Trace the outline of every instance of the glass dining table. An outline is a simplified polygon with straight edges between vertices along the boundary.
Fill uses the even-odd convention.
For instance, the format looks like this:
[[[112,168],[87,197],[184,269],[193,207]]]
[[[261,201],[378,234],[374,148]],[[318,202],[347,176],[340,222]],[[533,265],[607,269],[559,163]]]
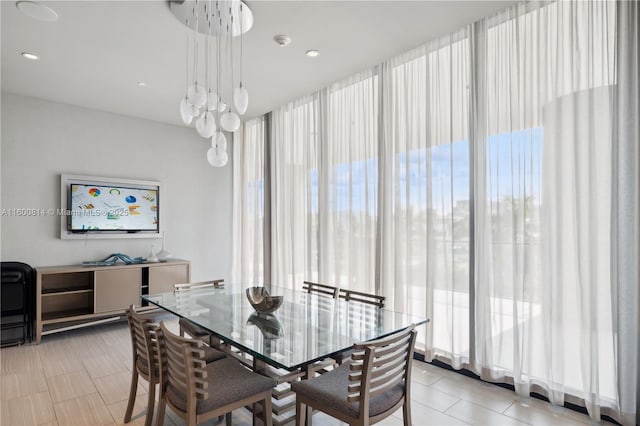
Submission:
[[[273,378],[278,385],[272,392],[272,417],[274,425],[279,426],[291,423],[295,418],[295,396],[291,390],[290,382],[311,377],[336,363],[333,358],[340,359],[342,353],[349,351],[355,343],[384,337],[412,325],[418,326],[427,322],[426,318],[412,316],[367,304],[328,297],[317,294],[270,286],[270,295],[284,296],[282,304],[273,314],[256,313],[243,290],[235,290],[231,287],[222,288],[206,287],[142,296],[142,300],[186,319],[207,330],[224,344],[228,354],[237,358],[255,371]]]
[[[367,304],[330,298],[321,295],[271,286],[269,294],[283,296],[283,304],[272,314],[262,314],[255,311],[246,296],[244,291],[212,287],[154,294],[142,296],[143,300],[192,322],[209,331],[219,339],[275,367],[293,371],[349,350],[354,343],[381,338],[414,324],[418,326],[427,322],[426,318],[416,317]]]

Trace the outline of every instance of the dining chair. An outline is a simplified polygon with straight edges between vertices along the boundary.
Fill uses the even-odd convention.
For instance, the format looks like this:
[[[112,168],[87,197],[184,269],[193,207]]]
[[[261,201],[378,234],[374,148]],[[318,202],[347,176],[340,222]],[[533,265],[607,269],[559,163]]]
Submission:
[[[350,302],[356,302],[375,306],[380,309],[384,307],[386,297],[362,292],[340,288],[338,298]],[[352,350],[351,350],[331,356],[338,364],[341,364],[350,357]],[[360,315],[371,315],[373,312],[361,312]]]
[[[246,369],[235,360],[228,358],[209,364],[204,362],[203,342],[195,339],[189,339],[173,334],[162,321],[157,336],[157,346],[161,361],[160,376],[160,397],[158,410],[157,425],[162,425],[167,405],[179,416],[185,420],[188,426],[193,426],[210,419],[225,414],[227,425],[231,425],[231,411],[252,404],[256,416],[256,403],[261,403],[265,426],[272,426],[271,392],[277,383],[272,379]]]
[[[333,299],[337,299],[338,297],[339,288],[334,286],[308,281],[303,281],[303,289],[306,293],[315,294],[322,296],[327,296],[322,300],[318,300],[318,307],[330,310],[333,305]],[[311,368],[315,373],[322,374],[331,371],[326,368],[333,368],[334,364],[332,363],[327,363],[328,360],[324,360],[319,362]],[[337,362],[340,356],[339,354],[334,357],[329,357],[335,361]]]
[[[384,308],[386,297],[352,290],[340,288],[338,297],[347,301],[353,301],[368,304],[374,305],[380,308]]]
[[[225,352],[229,355],[234,357],[239,361],[249,367],[252,363],[250,357],[247,353],[242,351],[227,344],[206,329],[195,323],[185,318],[179,318],[179,330],[181,338],[187,335],[200,340],[209,346]],[[178,301],[179,295],[188,290],[193,290],[210,288],[223,289],[225,285],[223,278],[214,280],[192,283],[174,284],[174,292]]]
[[[410,394],[411,370],[416,335],[415,326],[411,326],[401,331],[381,339],[354,344],[354,350],[349,361],[334,370],[308,380],[304,380],[292,383],[292,389],[296,394],[296,424],[302,426],[306,418],[308,426],[312,423],[311,417],[312,409],[316,409],[351,425],[365,426],[379,422],[403,406],[403,420],[405,426],[411,425]]]
[[[160,383],[159,368],[159,358],[157,348],[157,337],[158,325],[152,318],[143,316],[136,312],[135,306],[131,305],[126,312],[129,326],[132,344],[132,376],[128,404],[125,412],[124,423],[129,423],[131,419],[136,397],[138,380],[139,376],[148,381],[149,385],[147,409],[145,426],[151,425],[155,401],[155,394],[156,384]],[[204,356],[205,362],[213,362],[225,358],[226,353],[208,347]]]
[[[216,338],[207,330],[196,324],[184,318],[179,318],[179,330],[180,336],[184,337],[185,333],[196,339],[200,339],[208,345],[220,349],[222,348],[221,342]],[[174,284],[174,293],[178,294],[179,293],[187,290],[196,289],[212,288],[219,289],[224,288],[224,279],[213,280],[193,283]]]
[[[307,281],[303,281],[303,289],[308,293],[312,293],[329,296],[335,299],[338,297],[338,288],[336,287],[318,283]]]

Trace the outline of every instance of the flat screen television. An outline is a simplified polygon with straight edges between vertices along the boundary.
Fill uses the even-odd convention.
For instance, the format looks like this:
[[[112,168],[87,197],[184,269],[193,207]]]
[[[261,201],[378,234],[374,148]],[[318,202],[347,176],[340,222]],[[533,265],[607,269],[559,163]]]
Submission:
[[[142,232],[159,232],[159,187],[143,187],[110,185],[104,182],[94,184],[83,182],[83,183],[69,183],[68,231],[72,233],[86,233],[119,232],[133,233]]]

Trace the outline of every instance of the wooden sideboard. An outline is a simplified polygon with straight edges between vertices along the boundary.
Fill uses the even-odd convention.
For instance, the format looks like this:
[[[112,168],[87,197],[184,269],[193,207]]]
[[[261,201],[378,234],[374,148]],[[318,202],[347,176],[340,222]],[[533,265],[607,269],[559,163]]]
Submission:
[[[190,281],[190,261],[175,259],[166,262],[129,265],[119,264],[113,266],[85,267],[80,265],[36,268],[36,312],[35,331],[36,343],[39,343],[43,335],[112,320],[121,316],[131,304],[147,309],[151,309],[139,298],[143,294],[153,294],[172,290],[175,283],[185,283]]]

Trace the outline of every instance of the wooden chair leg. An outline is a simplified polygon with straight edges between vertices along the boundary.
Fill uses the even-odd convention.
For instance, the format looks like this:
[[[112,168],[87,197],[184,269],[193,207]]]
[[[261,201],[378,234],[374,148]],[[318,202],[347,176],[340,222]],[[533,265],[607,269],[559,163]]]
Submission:
[[[251,403],[252,409],[252,424],[253,426],[257,426],[257,420],[258,416],[257,409],[258,404],[257,403],[253,403],[252,405]]]
[[[265,398],[263,406],[263,422],[264,426],[272,426],[272,407],[271,394],[269,391],[269,395]]]
[[[197,421],[197,415],[194,411],[193,413],[187,413],[186,421],[186,425],[189,426],[196,426],[198,422]]]
[[[145,422],[145,426],[151,426],[154,411],[155,401],[155,391],[156,387],[155,384],[149,383],[148,395],[147,410]]]
[[[133,367],[132,375],[131,384],[128,403],[124,419],[124,423],[130,423],[131,419],[136,397],[138,380],[138,375],[135,364]]]
[[[164,398],[160,398],[158,405],[158,410],[156,420],[156,426],[163,426],[164,424],[165,410],[166,406],[166,402]]]
[[[411,414],[410,399],[405,396],[405,400],[403,406],[403,418],[404,426],[411,426],[412,423],[411,418]]]
[[[226,426],[232,426],[232,412],[229,412],[225,414],[226,424]]]
[[[304,409],[303,405],[299,397],[300,396],[296,396],[296,426],[302,426],[304,425],[306,409]]]
[[[306,410],[305,417],[305,425],[308,426],[312,426],[312,419],[313,411],[313,407],[309,405],[306,405],[306,407],[305,412]]]

